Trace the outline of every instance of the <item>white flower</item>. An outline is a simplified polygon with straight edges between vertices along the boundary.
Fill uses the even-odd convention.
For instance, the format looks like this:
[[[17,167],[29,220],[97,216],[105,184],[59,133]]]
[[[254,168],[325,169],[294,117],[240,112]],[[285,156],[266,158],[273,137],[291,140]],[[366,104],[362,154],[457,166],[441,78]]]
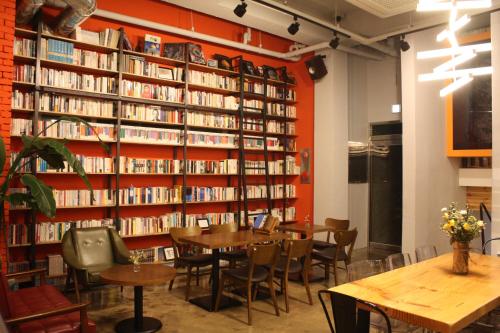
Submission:
[[[444,206],[441,210],[441,212],[446,212],[448,209],[445,207]]]
[[[484,227],[484,222],[482,220],[478,220],[480,221],[477,221],[477,226],[481,228]]]
[[[467,215],[467,210],[461,210],[460,213],[462,215]]]

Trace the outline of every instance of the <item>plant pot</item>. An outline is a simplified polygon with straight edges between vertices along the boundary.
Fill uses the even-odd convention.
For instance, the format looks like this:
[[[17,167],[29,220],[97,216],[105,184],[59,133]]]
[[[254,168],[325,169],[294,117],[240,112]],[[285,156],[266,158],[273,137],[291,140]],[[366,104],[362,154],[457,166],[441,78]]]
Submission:
[[[469,248],[469,242],[461,242],[455,241],[452,243],[453,249],[453,273],[457,274],[461,274],[463,275],[468,274],[468,270]]]

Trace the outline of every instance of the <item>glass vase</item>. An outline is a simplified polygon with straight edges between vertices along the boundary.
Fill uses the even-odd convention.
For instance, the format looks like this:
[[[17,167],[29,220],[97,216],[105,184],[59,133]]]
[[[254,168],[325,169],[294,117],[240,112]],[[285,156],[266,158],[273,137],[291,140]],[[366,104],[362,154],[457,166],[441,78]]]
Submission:
[[[138,263],[133,263],[133,272],[139,272],[140,270],[140,262],[136,262]]]
[[[453,249],[453,273],[463,275],[468,274],[468,270],[469,252],[470,250],[468,242],[461,242],[455,241],[452,243]]]

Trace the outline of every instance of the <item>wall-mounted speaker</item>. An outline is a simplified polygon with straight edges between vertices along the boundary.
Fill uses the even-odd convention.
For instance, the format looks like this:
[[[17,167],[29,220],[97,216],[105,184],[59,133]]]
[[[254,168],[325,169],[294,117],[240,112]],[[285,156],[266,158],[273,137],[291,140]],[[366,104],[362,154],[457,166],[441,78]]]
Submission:
[[[312,80],[316,80],[321,78],[325,76],[328,72],[324,63],[323,59],[326,56],[318,55],[310,59],[305,62],[308,72]]]

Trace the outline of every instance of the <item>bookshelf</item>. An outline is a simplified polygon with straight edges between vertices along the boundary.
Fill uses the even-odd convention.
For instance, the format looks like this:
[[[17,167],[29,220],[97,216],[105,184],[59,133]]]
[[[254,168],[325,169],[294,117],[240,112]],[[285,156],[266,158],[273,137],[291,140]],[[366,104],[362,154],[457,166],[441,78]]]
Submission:
[[[104,226],[111,220],[124,238],[160,236],[167,235],[169,227],[196,223],[196,217],[210,216],[214,223],[240,222],[248,210],[247,201],[254,203],[267,201],[273,212],[285,222],[295,222],[295,208],[289,205],[296,199],[295,189],[287,191],[284,187],[298,172],[295,159],[295,102],[295,93],[290,98],[288,91],[295,86],[285,82],[245,74],[236,68],[241,57],[233,58],[235,70],[226,70],[188,62],[188,51],[183,61],[123,49],[123,30],[117,47],[97,45],[43,33],[40,24],[37,31],[16,28],[15,37],[22,45],[29,44],[20,53],[16,47],[14,61],[18,74],[13,83],[12,118],[21,123],[21,129],[13,130],[12,137],[17,139],[23,133],[33,133],[60,116],[77,116],[94,124],[101,137],[111,148],[109,155],[94,158],[107,158],[112,164],[105,170],[90,169],[89,175],[106,184],[105,188],[95,191],[104,191],[108,201],[103,203],[64,204],[57,207],[63,211],[84,210],[94,208],[103,210]],[[159,177],[170,177],[171,186],[161,186],[176,191],[178,198],[172,201],[135,203],[118,200],[120,193],[129,188],[121,186],[124,177],[155,180]],[[176,171],[126,171],[120,164],[131,146],[158,148],[170,152],[161,160],[180,163]],[[268,168],[272,169],[268,176],[256,170],[243,174],[239,166],[220,172],[189,172],[187,163],[203,161],[220,163],[221,159],[193,159],[189,157],[191,150],[201,151],[218,150],[227,152],[226,160],[235,160],[241,165],[261,163],[269,158]],[[145,233],[121,230],[126,218],[146,219],[151,217],[124,217],[123,209],[130,207],[147,207],[168,206],[172,211],[165,214],[166,230]],[[48,59],[46,45],[50,39],[72,44],[75,49],[92,52],[105,59],[116,59],[116,65],[104,66],[99,63],[89,66]],[[24,207],[10,207],[13,214],[24,214],[26,231],[13,231],[12,237],[25,240],[9,244],[9,248],[29,248],[28,260],[35,263],[36,246],[59,244],[59,239],[37,240],[37,229],[42,223]],[[64,123],[51,131],[49,137],[98,147],[96,139],[76,126]],[[169,79],[153,75],[146,75],[134,70],[125,70],[124,61],[143,59],[152,64],[153,72],[159,67],[172,69],[177,77]],[[188,192],[199,187],[234,191],[230,199],[196,200],[188,199]],[[44,169],[35,163],[22,172],[33,172],[45,177],[75,177],[75,173],[68,170],[57,171]],[[261,194],[238,193],[247,177],[251,187],[262,183],[263,176],[276,194],[261,188]],[[210,208],[204,208],[205,214],[192,214],[189,207],[215,204],[225,205],[225,212],[213,213]],[[244,82],[256,82],[262,84],[262,92],[249,92]],[[242,120],[264,120],[244,127],[239,125]],[[211,186],[195,184],[201,178],[205,181],[218,183]],[[149,98],[143,93],[146,86],[153,91]],[[65,80],[71,84],[70,89],[60,81]],[[143,159],[160,160],[143,155]],[[243,156],[257,156],[255,160]],[[87,154],[81,158],[93,158]],[[49,222],[53,226],[61,222]],[[62,135],[65,131],[73,134]]]

